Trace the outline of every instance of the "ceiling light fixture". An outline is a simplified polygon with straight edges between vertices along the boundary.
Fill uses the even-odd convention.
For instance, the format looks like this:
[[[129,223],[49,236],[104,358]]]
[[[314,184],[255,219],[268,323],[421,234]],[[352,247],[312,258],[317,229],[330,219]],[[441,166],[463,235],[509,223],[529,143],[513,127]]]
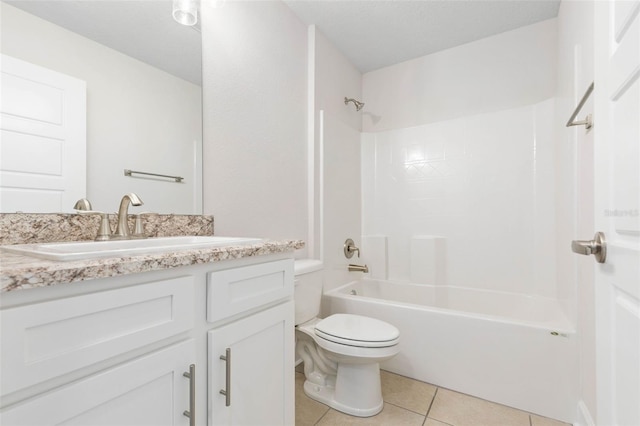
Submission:
[[[190,26],[194,26],[197,22],[198,6],[197,0],[173,0],[173,9],[172,14],[174,19],[179,23],[183,25]]]

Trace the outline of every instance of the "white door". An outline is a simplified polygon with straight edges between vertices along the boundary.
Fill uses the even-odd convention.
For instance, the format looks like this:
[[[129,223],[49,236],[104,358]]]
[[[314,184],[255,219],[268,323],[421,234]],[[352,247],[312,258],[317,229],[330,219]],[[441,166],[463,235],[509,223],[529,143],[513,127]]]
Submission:
[[[18,211],[43,213],[71,211],[76,200],[86,196],[86,82],[9,56],[2,55],[1,61],[0,144],[0,212],[14,212]]]
[[[595,278],[596,290],[597,425],[640,425],[640,0],[596,1],[595,10],[595,111],[594,115],[595,147],[595,230],[604,232],[607,242],[607,258],[605,264],[597,264]]]
[[[209,426],[236,425],[253,425],[258,426],[294,424],[294,337],[293,302],[288,302],[237,321],[209,332],[208,340],[209,378]],[[223,395],[220,390],[228,394]]]
[[[194,340],[188,340],[88,377],[11,407],[0,413],[1,424],[16,426],[24,425],[109,426],[145,426],[188,426],[190,422],[183,412],[190,409],[190,379],[183,374],[189,372],[195,358]]]

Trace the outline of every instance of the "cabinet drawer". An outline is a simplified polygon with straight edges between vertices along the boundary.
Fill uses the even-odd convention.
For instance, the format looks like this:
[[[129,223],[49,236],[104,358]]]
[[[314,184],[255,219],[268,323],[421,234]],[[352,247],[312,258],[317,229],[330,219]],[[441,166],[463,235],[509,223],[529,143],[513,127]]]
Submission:
[[[130,287],[11,308],[0,312],[2,331],[1,388],[4,395],[56,377],[186,331],[193,327],[193,306],[194,276],[185,276],[172,279],[147,283]]]
[[[275,301],[292,297],[293,293],[293,259],[284,260],[213,272],[209,273],[207,278],[207,321],[212,323]]]
[[[189,378],[182,376],[195,361],[195,347],[193,339],[179,344],[157,351],[61,387],[11,407],[0,412],[0,420],[2,424],[14,426],[31,425],[75,425],[79,426],[94,425],[133,425],[137,426],[188,425],[188,420],[182,412],[189,409]]]

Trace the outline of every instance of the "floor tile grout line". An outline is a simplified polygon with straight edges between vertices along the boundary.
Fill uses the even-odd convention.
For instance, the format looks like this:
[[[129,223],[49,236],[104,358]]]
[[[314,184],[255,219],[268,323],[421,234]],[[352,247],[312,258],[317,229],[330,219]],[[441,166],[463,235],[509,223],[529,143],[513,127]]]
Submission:
[[[436,387],[436,392],[435,392],[425,418],[425,422],[423,423],[426,423],[427,419],[431,419],[443,424],[451,426],[455,426],[451,424],[443,421],[436,418],[430,417],[429,416],[431,409],[432,408],[439,390],[440,390],[440,387]]]
[[[440,388],[438,387],[437,386],[432,399],[427,410],[426,416],[428,417],[432,407],[435,401],[437,395]]]
[[[433,420],[444,425],[451,426],[455,426],[455,425],[433,418],[427,416],[424,421],[423,424],[423,426],[424,426],[429,419]]]
[[[426,416],[427,415],[410,409],[402,406],[395,403],[392,403],[387,401],[383,401],[385,405],[386,404],[392,405],[400,409],[422,416]]]
[[[314,426],[319,424],[319,423],[327,414],[331,409],[328,405],[326,410],[314,424]]]

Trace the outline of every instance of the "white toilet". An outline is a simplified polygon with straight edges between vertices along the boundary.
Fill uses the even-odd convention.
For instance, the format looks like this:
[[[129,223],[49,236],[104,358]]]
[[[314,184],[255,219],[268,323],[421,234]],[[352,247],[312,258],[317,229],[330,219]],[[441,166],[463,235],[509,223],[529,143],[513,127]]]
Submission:
[[[347,314],[335,314],[323,319],[318,318],[322,293],[322,263],[316,260],[297,260],[295,264],[295,295],[296,353],[304,362],[304,372],[305,376],[304,391],[310,397],[335,409],[348,414],[361,417],[373,416],[381,411],[383,407],[380,379],[379,362],[389,359],[398,353],[399,330],[386,322],[363,316]]]

